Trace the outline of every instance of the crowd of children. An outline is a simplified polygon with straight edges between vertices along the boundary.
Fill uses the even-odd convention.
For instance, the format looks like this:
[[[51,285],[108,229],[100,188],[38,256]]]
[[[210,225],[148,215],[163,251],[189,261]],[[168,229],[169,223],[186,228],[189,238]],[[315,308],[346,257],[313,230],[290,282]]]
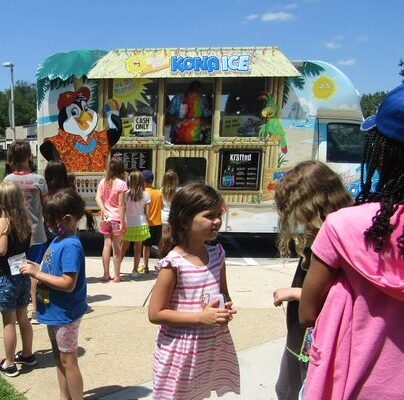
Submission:
[[[364,122],[362,128],[366,133],[361,171],[362,189],[354,204],[337,174],[318,161],[305,161],[289,171],[276,188],[275,200],[280,218],[280,251],[285,257],[291,254],[291,241],[300,258],[291,288],[281,288],[274,291],[274,305],[288,301],[287,319],[288,335],[276,388],[278,399],[297,400],[403,399],[402,383],[404,366],[403,328],[404,294],[404,84],[389,93],[374,116]],[[153,375],[153,399],[196,400],[208,398],[214,390],[220,397],[229,392],[240,393],[240,373],[238,360],[228,326],[236,313],[227,287],[225,253],[221,245],[216,242],[226,204],[218,191],[203,183],[190,183],[178,189],[178,179],[169,170],[162,191],[153,186],[154,175],[150,170],[132,172],[126,181],[122,160],[111,158],[105,179],[99,183],[96,199],[101,211],[100,231],[104,236],[103,261],[103,282],[110,282],[109,263],[112,250],[114,263],[114,282],[120,282],[120,266],[130,242],[134,242],[133,276],[147,272],[151,246],[160,245],[160,259],[156,266],[158,274],[149,304],[148,315],[150,322],[160,325],[154,354]],[[33,334],[26,310],[31,297],[37,299],[35,318],[47,326],[57,370],[60,398],[83,399],[83,381],[77,359],[78,333],[81,320],[87,309],[84,250],[77,235],[78,222],[85,214],[85,204],[76,191],[71,188],[63,166],[50,164],[47,168],[48,182],[31,170],[32,156],[27,142],[17,140],[9,147],[8,160],[12,172],[0,184],[0,310],[3,317],[5,358],[0,361],[0,371],[11,377],[19,375],[16,362],[33,366],[37,362],[32,350]],[[16,322],[21,332],[22,350],[16,352]],[[48,174],[53,168],[64,176],[52,183],[55,172]],[[51,233],[47,249],[44,219]],[[31,281],[38,284],[30,297]],[[375,190],[373,181],[377,171],[378,183]],[[143,246],[144,266],[139,265]]]

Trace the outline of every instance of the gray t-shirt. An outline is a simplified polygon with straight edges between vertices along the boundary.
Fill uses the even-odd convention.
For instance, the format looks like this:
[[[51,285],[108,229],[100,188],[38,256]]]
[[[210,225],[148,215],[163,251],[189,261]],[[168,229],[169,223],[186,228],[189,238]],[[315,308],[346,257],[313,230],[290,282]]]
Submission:
[[[28,207],[28,212],[32,222],[32,234],[31,245],[35,245],[47,242],[47,238],[44,223],[42,207],[42,198],[48,194],[48,190],[46,182],[44,178],[38,174],[27,171],[18,171],[5,176],[4,181],[11,181],[17,183],[23,191]]]

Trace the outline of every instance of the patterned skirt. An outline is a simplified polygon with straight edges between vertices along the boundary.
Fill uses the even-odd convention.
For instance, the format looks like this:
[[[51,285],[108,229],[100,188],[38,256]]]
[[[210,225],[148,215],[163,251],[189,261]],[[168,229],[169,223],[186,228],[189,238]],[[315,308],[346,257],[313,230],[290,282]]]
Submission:
[[[141,242],[149,238],[150,238],[149,226],[147,225],[141,225],[143,226],[132,227],[128,227],[127,230],[124,235],[123,240],[127,241],[136,242]]]

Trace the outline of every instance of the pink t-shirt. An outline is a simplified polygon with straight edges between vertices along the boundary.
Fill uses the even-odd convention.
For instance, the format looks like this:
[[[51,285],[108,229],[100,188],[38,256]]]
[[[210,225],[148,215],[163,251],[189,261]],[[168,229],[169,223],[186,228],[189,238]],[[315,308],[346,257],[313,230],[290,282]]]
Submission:
[[[304,397],[310,400],[378,400],[382,399],[397,400],[404,400],[404,259],[400,256],[396,238],[403,234],[404,218],[404,206],[400,206],[390,222],[396,227],[391,237],[389,249],[382,253],[376,253],[372,246],[365,244],[363,232],[372,225],[372,218],[381,207],[377,202],[343,209],[329,215],[319,232],[312,247],[313,253],[328,265],[341,271],[337,280],[332,286],[316,323]]]
[[[107,183],[105,177],[100,181],[99,186],[101,189],[103,203],[105,208],[108,213],[109,219],[113,221],[121,222],[119,214],[119,194],[127,190],[127,186],[126,182],[120,179],[116,178],[111,182]]]

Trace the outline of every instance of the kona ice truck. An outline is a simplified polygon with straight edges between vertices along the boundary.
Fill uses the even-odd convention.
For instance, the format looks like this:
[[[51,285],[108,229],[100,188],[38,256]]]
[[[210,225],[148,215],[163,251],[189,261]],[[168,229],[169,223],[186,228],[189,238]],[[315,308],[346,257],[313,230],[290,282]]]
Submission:
[[[323,161],[340,174],[353,196],[359,191],[359,165],[363,139],[359,129],[362,117],[358,93],[346,75],[334,66],[322,61],[290,61],[277,47],[245,47],[241,48],[189,48],[119,49],[108,52],[97,50],[81,50],[55,54],[44,60],[37,70],[38,110],[39,171],[43,170],[47,160],[58,158],[65,162],[68,170],[75,173],[77,189],[90,207],[96,208],[95,197],[97,186],[111,154],[122,157],[126,171],[152,169],[158,187],[166,170],[172,169],[177,172],[181,185],[195,180],[204,182],[216,188],[223,196],[228,206],[223,222],[222,231],[229,232],[274,233],[278,228],[273,199],[276,184],[291,167],[302,160],[315,159]]]

